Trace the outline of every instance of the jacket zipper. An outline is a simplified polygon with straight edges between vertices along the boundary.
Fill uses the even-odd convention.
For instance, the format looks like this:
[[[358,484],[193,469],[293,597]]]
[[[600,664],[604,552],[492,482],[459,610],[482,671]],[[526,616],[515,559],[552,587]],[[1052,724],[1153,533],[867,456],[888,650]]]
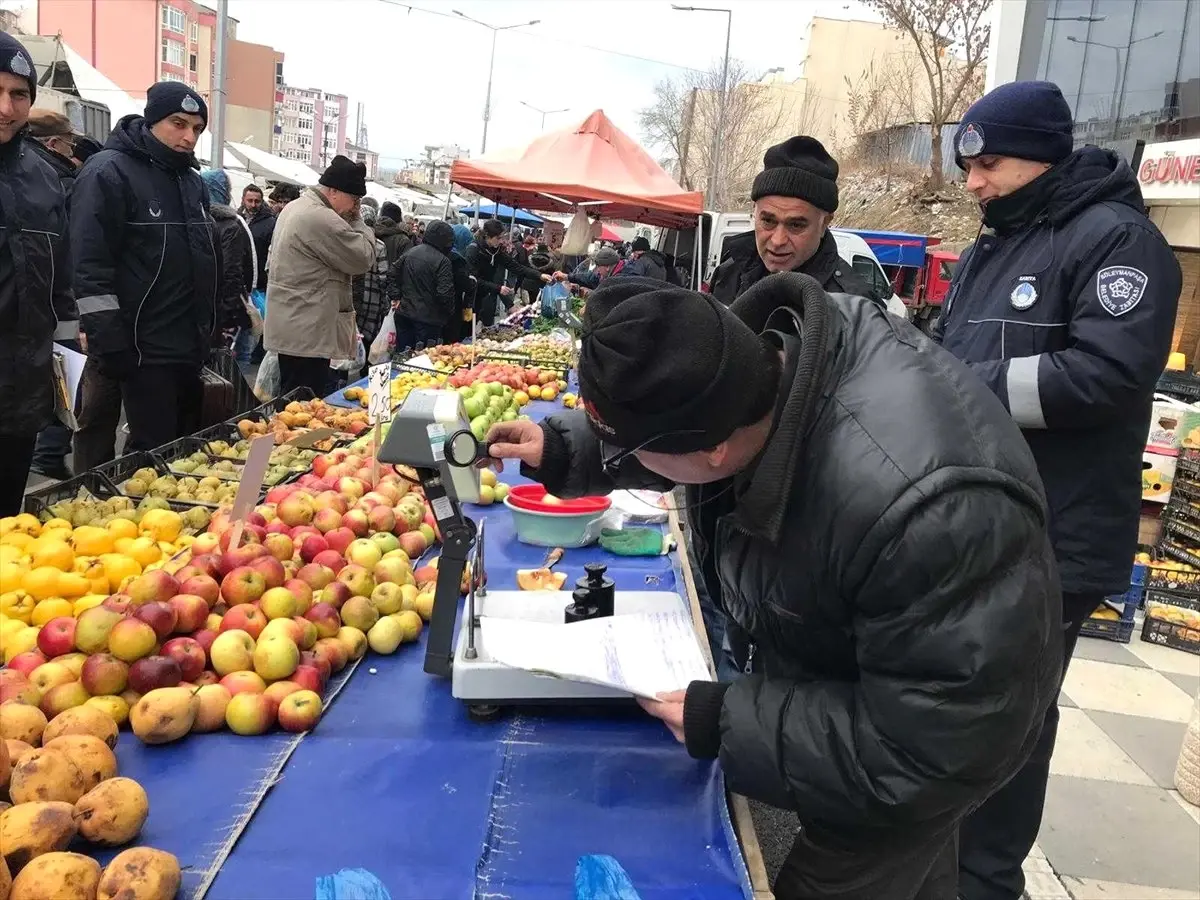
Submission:
[[[211,301],[212,313],[211,324],[207,343],[210,344],[217,331],[218,319],[218,285],[215,276],[214,281]],[[214,243],[212,223],[208,219],[204,211],[203,204],[200,202],[201,218],[205,223],[211,250],[213,255],[214,275],[218,261],[217,251]]]
[[[159,264],[151,283],[140,302],[135,315],[135,320],[133,328],[134,347],[138,354],[138,367],[142,365],[143,356],[138,343],[138,326],[141,312],[161,273],[162,267],[165,260],[165,254],[167,242],[167,226],[163,224],[162,229],[163,238]]]

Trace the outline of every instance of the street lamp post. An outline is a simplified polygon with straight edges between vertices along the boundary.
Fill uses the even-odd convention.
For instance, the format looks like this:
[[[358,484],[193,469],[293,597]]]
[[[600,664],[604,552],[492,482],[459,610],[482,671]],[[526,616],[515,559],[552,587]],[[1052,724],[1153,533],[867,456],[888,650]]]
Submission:
[[[1115,140],[1118,136],[1118,123],[1117,119],[1122,78],[1121,53],[1122,49],[1127,52],[1134,44],[1161,36],[1164,32],[1160,30],[1155,33],[1131,40],[1123,45],[1116,45],[1094,40],[1077,38],[1073,36],[1066,36],[1067,41],[1082,45],[1092,45],[1114,50],[1115,57],[1113,94],[1110,106],[1110,118],[1113,130],[1112,136]],[[1128,64],[1128,55],[1126,60]]]
[[[482,26],[492,31],[492,40],[487,84],[483,117],[483,130],[481,144],[480,157],[486,153],[494,64],[497,37],[499,32],[515,28],[536,25],[541,20],[535,20],[504,26],[494,26],[469,16],[458,10],[452,10],[453,14],[466,20]],[[475,219],[477,223],[479,218],[480,203],[477,196],[475,208]]]
[[[551,110],[543,110],[521,99],[520,104],[528,108],[541,115],[541,123],[540,130],[544,133],[545,125],[545,119],[547,115],[562,113],[570,110],[566,108]]]
[[[719,183],[720,162],[728,86],[728,77],[732,13],[731,9],[688,6],[672,4],[672,9],[680,11],[724,13],[727,18],[726,39],[721,81],[721,90],[718,102],[718,115],[713,137],[709,178],[709,200],[714,209],[718,208],[717,192]]]

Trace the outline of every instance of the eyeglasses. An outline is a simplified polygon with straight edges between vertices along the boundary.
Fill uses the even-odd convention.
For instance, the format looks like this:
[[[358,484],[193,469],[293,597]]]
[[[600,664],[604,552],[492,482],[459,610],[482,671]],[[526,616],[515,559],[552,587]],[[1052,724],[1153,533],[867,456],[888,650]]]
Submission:
[[[625,460],[642,450],[648,450],[652,444],[667,438],[675,437],[696,436],[705,434],[705,430],[695,429],[689,429],[664,432],[653,436],[632,448],[618,450],[606,456],[602,456],[602,470],[607,476],[612,477],[617,473]],[[603,453],[604,446],[603,442],[601,448]]]

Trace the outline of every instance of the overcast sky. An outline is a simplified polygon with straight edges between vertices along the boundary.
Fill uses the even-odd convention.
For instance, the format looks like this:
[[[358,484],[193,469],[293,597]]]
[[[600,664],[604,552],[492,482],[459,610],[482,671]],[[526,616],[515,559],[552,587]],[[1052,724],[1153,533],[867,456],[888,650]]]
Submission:
[[[353,137],[355,105],[363,101],[371,148],[381,153],[383,166],[398,168],[406,157],[419,157],[425,144],[458,144],[479,155],[492,31],[452,14],[453,9],[497,27],[540,20],[538,24],[504,31],[498,35],[488,145],[493,150],[524,145],[539,133],[541,116],[522,105],[522,101],[545,110],[570,109],[546,118],[546,130],[580,121],[593,110],[601,107],[619,126],[638,139],[637,110],[651,103],[654,82],[685,67],[704,69],[723,55],[726,17],[722,13],[676,12],[663,0],[415,0],[412,4],[383,0],[230,0],[230,14],[239,20],[239,39],[271,45],[285,54],[284,74],[288,84],[349,95],[351,115],[348,136]],[[744,60],[755,74],[780,65],[793,71],[805,57],[804,37],[810,17],[873,18],[856,0],[730,0],[708,4],[732,8],[731,56]]]

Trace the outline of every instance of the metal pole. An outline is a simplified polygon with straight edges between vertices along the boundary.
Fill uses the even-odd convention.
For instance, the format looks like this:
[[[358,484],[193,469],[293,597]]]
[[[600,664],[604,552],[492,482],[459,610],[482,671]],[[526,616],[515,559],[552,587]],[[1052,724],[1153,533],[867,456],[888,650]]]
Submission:
[[[481,158],[486,152],[492,87],[495,52],[498,33],[497,29],[491,28],[493,36],[489,64],[489,69],[483,117],[483,130],[480,154]],[[475,209],[475,219],[478,226],[480,207],[480,198],[477,194]]]
[[[714,210],[720,210],[717,195],[719,181],[724,121],[728,88],[728,78],[732,14],[731,10],[725,10],[727,17],[727,29],[718,112],[717,125],[714,135],[710,179],[710,201]]]
[[[209,98],[213,101],[211,110],[212,126],[211,132],[212,140],[209,163],[211,168],[220,170],[223,166],[223,148],[225,132],[226,94],[226,59],[228,20],[228,0],[218,0],[216,24],[216,56],[214,76],[214,87]]]

